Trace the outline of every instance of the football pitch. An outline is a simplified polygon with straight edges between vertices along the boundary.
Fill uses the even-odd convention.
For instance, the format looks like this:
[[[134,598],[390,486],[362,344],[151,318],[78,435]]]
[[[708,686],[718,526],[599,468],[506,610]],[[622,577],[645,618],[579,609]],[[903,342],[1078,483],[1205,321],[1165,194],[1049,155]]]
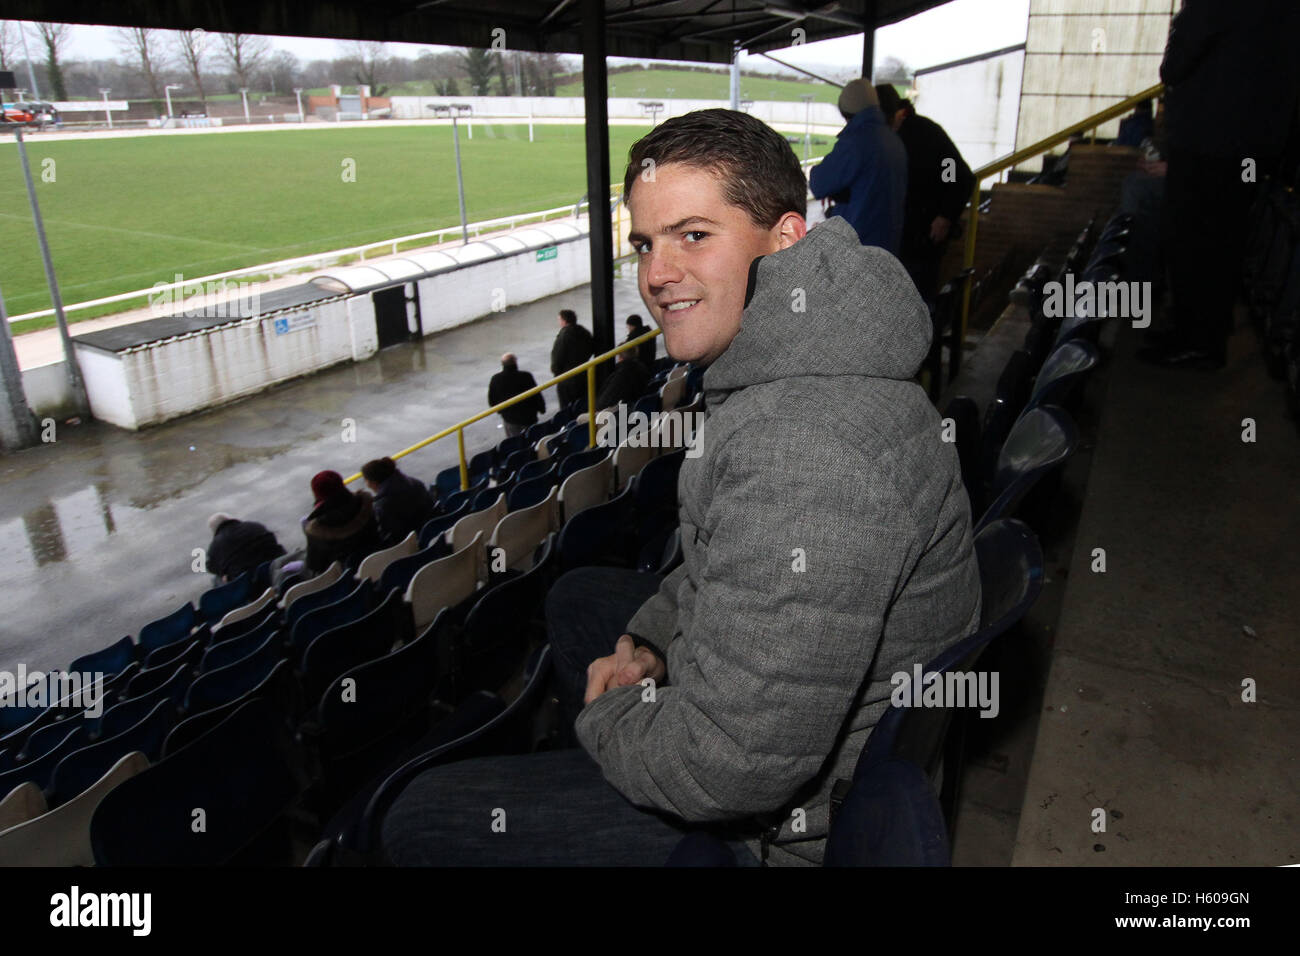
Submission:
[[[27,150],[63,300],[72,303],[147,288],[181,274],[190,278],[459,224],[452,128],[445,126],[382,127],[263,131],[64,141],[38,136],[27,137]],[[460,141],[469,222],[573,204],[585,194],[583,125],[537,125],[530,144],[526,125],[475,123],[472,141],[461,126]],[[0,289],[10,316],[51,306],[15,144],[0,142]],[[629,147],[650,129],[648,125],[610,127],[611,182],[620,181]],[[128,307],[123,303],[68,314],[71,322]],[[15,333],[51,326],[53,317],[16,323]],[[826,143],[813,149],[817,156],[830,149]]]

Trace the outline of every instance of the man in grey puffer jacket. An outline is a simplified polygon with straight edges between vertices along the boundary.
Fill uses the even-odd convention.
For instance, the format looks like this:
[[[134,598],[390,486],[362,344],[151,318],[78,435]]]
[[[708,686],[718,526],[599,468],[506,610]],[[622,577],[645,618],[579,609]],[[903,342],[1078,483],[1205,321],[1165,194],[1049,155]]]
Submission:
[[[942,440],[940,419],[913,378],[929,346],[932,324],[903,266],[884,250],[860,246],[851,225],[833,218],[804,236],[805,183],[793,153],[780,135],[746,114],[712,109],[669,120],[632,148],[626,185],[642,293],[674,358],[707,365],[700,457],[685,460],[678,484],[684,561],[646,601],[643,592],[608,620],[628,622],[621,638],[610,628],[596,640],[572,633],[558,617],[618,592],[620,570],[579,568],[555,584],[547,604],[558,675],[587,702],[575,723],[579,741],[622,800],[613,804],[589,764],[560,769],[558,761],[586,761],[578,751],[452,765],[403,796],[385,828],[385,846],[398,862],[461,862],[466,856],[429,851],[428,815],[439,817],[440,839],[500,852],[506,842],[463,833],[474,800],[529,806],[525,818],[559,828],[563,807],[587,816],[585,827],[556,838],[571,843],[585,832],[611,849],[545,857],[545,862],[661,862],[686,825],[719,831],[773,864],[820,863],[827,833],[830,790],[837,778],[849,778],[869,734],[889,704],[893,675],[926,663],[979,625],[980,595],[968,504],[954,447]],[[501,772],[507,759],[531,782],[527,795]],[[456,796],[494,774],[472,799]],[[508,853],[494,861],[528,862]]]

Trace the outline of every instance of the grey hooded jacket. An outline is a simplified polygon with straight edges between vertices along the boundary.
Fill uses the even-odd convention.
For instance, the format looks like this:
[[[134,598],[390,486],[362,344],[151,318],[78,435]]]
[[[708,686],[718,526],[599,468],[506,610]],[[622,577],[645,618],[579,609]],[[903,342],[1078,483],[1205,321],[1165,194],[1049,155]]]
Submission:
[[[871,730],[890,703],[892,675],[925,664],[979,625],[980,589],[969,511],[954,446],[943,441],[940,417],[913,378],[929,347],[932,323],[902,264],[882,249],[861,246],[849,223],[832,217],[787,249],[755,260],[741,330],[704,375],[706,409],[700,456],[683,462],[678,491],[684,561],[633,617],[627,629],[666,652],[667,680],[652,695],[639,685],[610,690],[583,709],[575,728],[610,783],[632,802],[697,823],[737,822],[748,839],[760,832],[755,820],[781,824],[767,861],[778,864],[820,863],[827,833],[830,790],[837,778],[849,778]]]

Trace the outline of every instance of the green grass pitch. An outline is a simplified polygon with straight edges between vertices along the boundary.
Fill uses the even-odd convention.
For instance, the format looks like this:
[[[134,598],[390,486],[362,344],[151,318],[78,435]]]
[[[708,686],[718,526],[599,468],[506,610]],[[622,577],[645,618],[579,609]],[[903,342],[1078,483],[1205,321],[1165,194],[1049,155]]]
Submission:
[[[36,135],[27,138],[29,157],[64,303],[72,303],[150,287],[179,273],[189,278],[456,225],[459,220],[451,127],[382,127],[261,131],[70,141]],[[585,193],[583,126],[537,124],[535,142],[529,144],[526,125],[475,124],[473,140],[460,130],[468,218],[472,221],[573,204]],[[50,307],[50,302],[15,145],[0,142],[0,289],[10,316]],[[610,130],[611,182],[620,180],[628,149],[650,127],[614,126]],[[119,305],[69,313],[70,322],[121,309]],[[15,333],[53,325],[52,317],[15,324]],[[827,141],[812,151],[818,156],[830,148]]]

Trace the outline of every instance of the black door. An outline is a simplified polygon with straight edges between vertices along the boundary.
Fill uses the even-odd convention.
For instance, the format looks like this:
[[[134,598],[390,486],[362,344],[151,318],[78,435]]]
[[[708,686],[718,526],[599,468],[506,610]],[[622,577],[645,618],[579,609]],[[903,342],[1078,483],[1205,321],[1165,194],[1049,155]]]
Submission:
[[[406,306],[405,287],[400,285],[395,287],[376,291],[373,295],[379,349],[408,341],[410,337]]]

